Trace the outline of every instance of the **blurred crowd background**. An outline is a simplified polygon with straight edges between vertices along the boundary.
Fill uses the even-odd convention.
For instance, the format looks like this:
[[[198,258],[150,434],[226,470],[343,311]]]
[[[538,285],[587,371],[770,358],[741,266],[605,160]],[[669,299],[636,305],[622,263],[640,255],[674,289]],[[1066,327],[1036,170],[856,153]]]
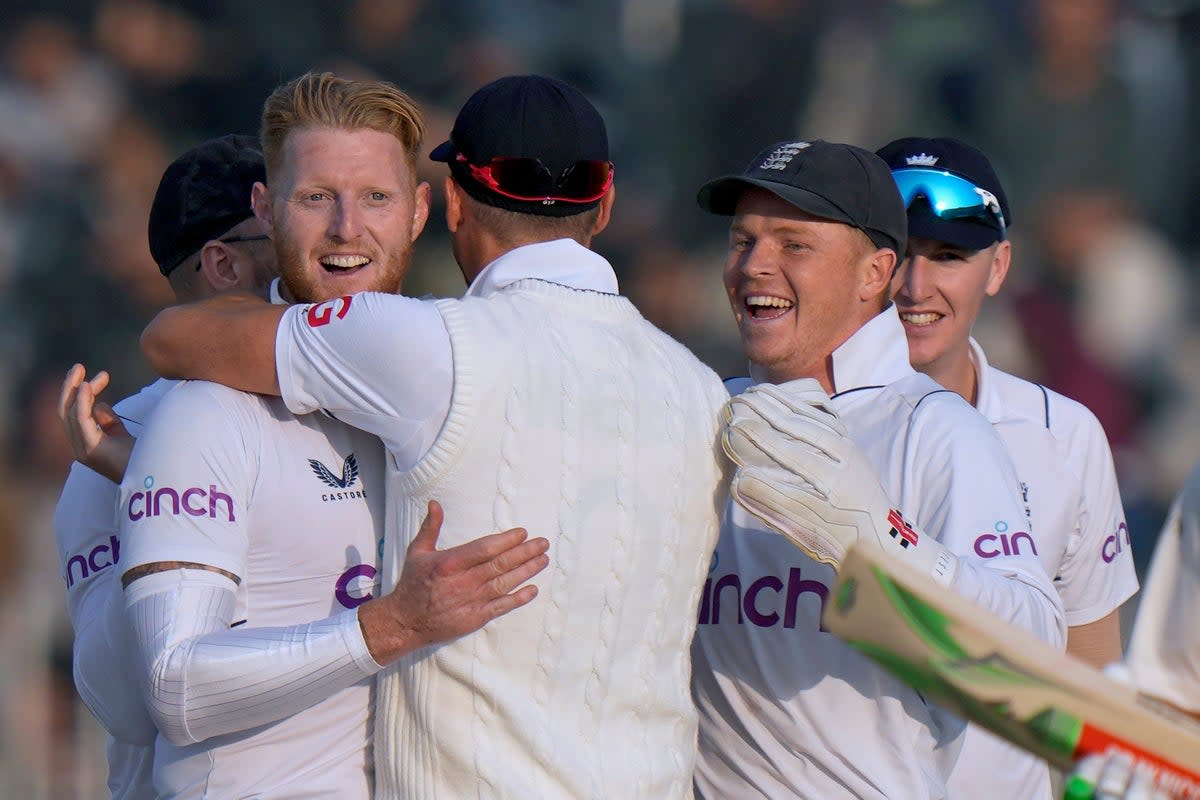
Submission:
[[[1103,423],[1114,449],[1137,560],[1143,569],[1169,502],[1200,450],[1200,336],[1194,319],[1200,250],[1200,151],[1192,144],[1200,125],[1200,3],[1195,0],[576,0],[254,0],[6,0],[0,52],[0,464],[0,798],[92,798],[102,796],[104,769],[99,729],[75,698],[70,675],[71,635],[51,530],[51,513],[71,458],[54,411],[61,379],[74,361],[113,372],[113,401],[153,380],[137,349],[138,332],[171,295],[148,253],[145,222],[159,175],[178,152],[225,132],[255,133],[262,100],[276,84],[310,69],[385,78],[413,93],[429,115],[428,147],[446,137],[458,107],[479,85],[505,74],[537,72],[562,78],[586,91],[608,120],[619,190],[614,224],[596,241],[645,315],[686,343],[724,376],[746,372],[720,282],[726,221],[700,213],[693,195],[703,180],[739,169],[768,142],[802,137],[848,141],[873,149],[900,135],[957,135],[989,152],[1010,194],[1015,268],[975,332],[996,364],[1088,404]],[[463,289],[437,208],[419,245],[409,292],[454,295]],[[422,164],[438,195],[444,166]]]

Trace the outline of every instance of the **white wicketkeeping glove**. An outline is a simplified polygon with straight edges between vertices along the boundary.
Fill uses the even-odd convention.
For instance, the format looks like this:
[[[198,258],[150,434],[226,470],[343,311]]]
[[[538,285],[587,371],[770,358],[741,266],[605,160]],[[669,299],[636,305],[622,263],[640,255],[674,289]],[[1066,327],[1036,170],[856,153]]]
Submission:
[[[1136,763],[1131,755],[1119,749],[1113,749],[1102,755],[1088,755],[1077,761],[1074,771],[1068,779],[1065,800],[1172,800],[1172,795],[1164,789],[1156,788],[1154,772],[1144,763]]]
[[[958,565],[957,558],[935,540],[914,528],[890,502],[866,456],[851,439],[818,381],[806,379],[779,385],[759,384],[728,401],[722,446],[737,466],[730,494],[747,511],[784,536],[812,558],[838,568],[848,547],[857,542],[869,542],[949,586]]]

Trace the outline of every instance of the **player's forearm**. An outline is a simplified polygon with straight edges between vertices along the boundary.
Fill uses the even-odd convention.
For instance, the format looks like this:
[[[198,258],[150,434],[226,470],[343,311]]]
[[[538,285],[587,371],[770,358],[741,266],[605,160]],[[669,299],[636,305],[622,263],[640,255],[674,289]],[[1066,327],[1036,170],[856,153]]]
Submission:
[[[1120,659],[1122,655],[1121,630],[1119,611],[1114,610],[1102,618],[1090,623],[1069,627],[1067,638],[1067,653],[1099,669]]]
[[[267,628],[229,628],[235,600],[232,584],[215,573],[199,570],[179,570],[142,577],[126,588],[126,609],[150,678],[146,693],[148,710],[165,738],[173,744],[185,745],[275,722],[300,712],[369,677],[381,668],[368,654],[355,613],[351,611],[308,624]]]
[[[1018,570],[1006,569],[1004,565],[987,563],[968,557],[958,556],[959,561],[952,588],[978,605],[1028,631],[1054,647],[1064,648],[1066,639],[1065,616],[1061,601],[1048,580],[1034,578]],[[1034,561],[1030,571],[1041,569]]]
[[[279,389],[275,371],[274,346],[277,325],[286,307],[270,305],[251,293],[235,293],[167,308],[159,312],[142,334],[141,346],[148,362],[163,377],[208,380],[245,391],[279,395]]]

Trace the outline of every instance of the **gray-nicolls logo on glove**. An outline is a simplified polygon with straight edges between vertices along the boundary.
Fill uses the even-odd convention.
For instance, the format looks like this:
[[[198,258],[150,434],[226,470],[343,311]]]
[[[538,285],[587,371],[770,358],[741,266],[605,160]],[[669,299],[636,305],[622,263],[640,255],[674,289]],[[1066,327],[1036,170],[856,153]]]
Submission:
[[[890,535],[903,549],[912,546],[917,546],[919,538],[917,531],[906,521],[898,510],[890,509],[887,516],[887,520],[891,525]]]
[[[725,451],[737,466],[731,486],[731,495],[744,509],[787,538],[812,558],[838,568],[848,547],[856,543],[870,544],[918,568],[947,586],[952,582],[959,560],[936,540],[921,533],[890,502],[865,454],[851,439],[827,395],[816,380],[806,379],[778,385],[760,384],[729,400],[722,440]]]

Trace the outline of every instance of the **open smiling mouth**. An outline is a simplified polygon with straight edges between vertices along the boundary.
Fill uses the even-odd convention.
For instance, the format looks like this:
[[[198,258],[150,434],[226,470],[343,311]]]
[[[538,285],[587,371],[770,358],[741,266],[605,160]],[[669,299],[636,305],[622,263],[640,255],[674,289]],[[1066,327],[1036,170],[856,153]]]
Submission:
[[[744,302],[746,313],[751,317],[758,320],[766,320],[773,319],[783,316],[795,306],[792,301],[779,297],[763,295],[753,295],[747,297]]]
[[[323,257],[318,260],[328,274],[345,274],[354,272],[370,263],[372,259],[359,255],[337,255]]]
[[[900,317],[903,322],[909,325],[916,326],[922,326],[929,325],[941,319],[944,315],[934,312],[916,313],[909,312],[905,313],[901,313]]]

